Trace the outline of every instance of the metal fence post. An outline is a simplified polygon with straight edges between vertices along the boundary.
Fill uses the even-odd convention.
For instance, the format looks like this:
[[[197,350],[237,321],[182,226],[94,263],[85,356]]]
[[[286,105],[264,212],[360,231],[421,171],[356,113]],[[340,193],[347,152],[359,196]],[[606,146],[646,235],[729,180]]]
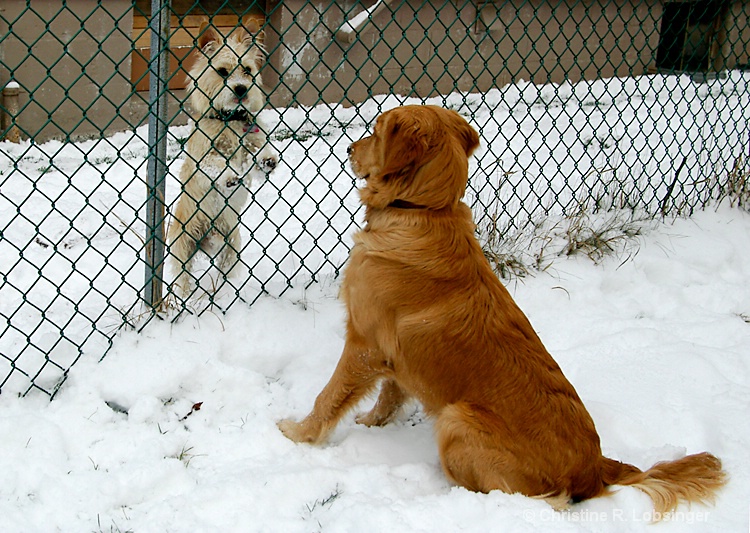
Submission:
[[[165,244],[165,181],[167,170],[167,112],[168,108],[167,93],[169,58],[169,43],[171,0],[152,0],[152,10],[150,23],[151,35],[151,48],[149,68],[150,83],[149,88],[149,106],[147,184],[147,201],[145,255],[146,263],[143,299],[152,309],[158,309],[161,304],[163,296],[163,271]]]

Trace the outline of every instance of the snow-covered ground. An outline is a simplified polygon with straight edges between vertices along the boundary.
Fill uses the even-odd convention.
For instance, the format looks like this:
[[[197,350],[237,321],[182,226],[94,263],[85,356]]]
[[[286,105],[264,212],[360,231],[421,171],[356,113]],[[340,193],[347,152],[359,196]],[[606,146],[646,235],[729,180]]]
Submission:
[[[243,218],[247,261],[255,266],[244,290],[249,300],[266,290],[251,307],[237,301],[226,314],[211,312],[170,321],[152,321],[141,333],[121,331],[103,361],[97,362],[119,320],[118,309],[129,310],[144,274],[139,259],[143,189],[145,147],[142,132],[76,144],[0,145],[0,226],[0,266],[4,276],[0,311],[8,320],[0,351],[30,368],[45,355],[64,367],[80,355],[73,341],[61,340],[58,324],[85,349],[52,402],[41,392],[17,397],[28,385],[20,375],[7,381],[0,397],[0,532],[405,531],[748,531],[750,485],[747,448],[750,441],[750,214],[725,204],[655,227],[631,247],[631,260],[611,256],[597,265],[581,255],[555,257],[539,275],[510,282],[508,287],[593,414],[607,455],[645,468],[658,461],[708,449],[722,459],[732,479],[713,507],[685,507],[653,527],[650,500],[628,487],[609,497],[577,504],[567,513],[552,512],[543,502],[504,493],[476,494],[450,485],[441,472],[430,422],[415,403],[387,428],[364,428],[347,417],[325,447],[297,445],[284,438],[274,425],[280,418],[304,416],[332,371],[343,344],[343,314],[334,273],[345,259],[351,234],[361,217],[344,156],[347,144],[360,136],[379,112],[402,102],[385,96],[355,108],[328,107],[264,112],[283,162],[274,177],[253,186],[253,198]],[[702,143],[696,159],[687,164],[670,199],[683,203],[705,194],[696,184],[706,180],[707,158],[731,162],[747,133],[749,103],[746,77],[735,74],[713,84],[695,85],[684,78],[649,77],[537,88],[521,84],[483,95],[453,95],[438,103],[459,109],[482,133],[486,143],[471,164],[474,188],[467,196],[479,218],[489,211],[507,224],[514,220],[516,206],[538,206],[523,195],[537,193],[552,218],[575,206],[575,190],[582,182],[616,205],[658,212],[670,179],[647,194],[613,197],[604,184],[644,182],[646,175],[673,177],[683,148]],[[676,126],[689,107],[720,110],[692,127]],[[675,154],[659,154],[649,135],[673,136]],[[724,120],[734,124],[730,140],[717,141]],[[178,143],[173,142],[171,174],[181,165]],[[75,308],[96,319],[99,330],[71,311]],[[55,368],[39,381],[53,385],[61,370]],[[687,96],[666,111],[676,92]],[[535,207],[530,218],[538,221],[546,212]],[[314,272],[318,281],[304,289]],[[172,177],[167,196],[175,197]]]

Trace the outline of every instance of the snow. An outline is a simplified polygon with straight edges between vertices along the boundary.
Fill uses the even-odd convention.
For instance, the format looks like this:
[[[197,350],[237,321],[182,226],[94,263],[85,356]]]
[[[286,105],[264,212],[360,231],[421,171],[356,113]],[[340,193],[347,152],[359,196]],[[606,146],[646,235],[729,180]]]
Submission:
[[[344,36],[345,41],[350,42],[355,38],[355,34],[361,30],[365,23],[375,15],[383,6],[388,4],[388,1],[379,0],[369,8],[361,12],[344,23],[339,30],[340,36]]]
[[[378,113],[405,101],[392,96],[376,98],[356,108],[324,106],[264,112],[282,161],[275,175],[252,186],[250,206],[244,216],[245,261],[256,261],[244,295],[253,305],[236,302],[224,315],[215,309],[171,321],[152,321],[142,332],[122,331],[101,363],[98,356],[108,345],[106,327],[91,334],[91,325],[76,317],[65,332],[85,349],[53,401],[35,391],[19,399],[26,385],[12,378],[0,394],[0,530],[4,532],[90,531],[177,532],[275,531],[294,532],[614,531],[705,532],[748,530],[750,407],[750,214],[725,203],[656,226],[638,240],[630,261],[610,256],[597,265],[581,255],[555,257],[541,274],[508,282],[508,288],[583,399],[598,426],[605,455],[643,467],[705,449],[720,457],[732,478],[713,506],[684,506],[654,526],[650,500],[632,487],[555,513],[542,501],[502,493],[478,494],[450,485],[441,471],[430,419],[413,403],[394,424],[381,428],[361,427],[348,415],[323,447],[290,443],[275,427],[280,418],[304,416],[332,372],[343,346],[344,316],[335,275],[361,217],[351,175],[343,164],[347,144],[361,136]],[[73,303],[54,294],[82,294],[78,309],[114,327],[120,317],[104,300],[127,311],[144,276],[138,256],[145,162],[144,131],[78,143],[0,144],[0,223],[7,238],[0,240],[0,269],[7,277],[0,310],[19,331],[31,331],[36,351],[24,351],[18,363],[31,366],[45,354],[65,367],[80,355],[48,322],[37,326],[40,308],[51,323],[70,320]],[[724,143],[716,140],[723,125],[716,116],[694,128],[676,128],[670,113],[696,105],[703,113],[712,97],[734,99],[732,122],[747,125],[747,78],[734,74],[727,80],[696,86],[684,78],[654,77],[538,87],[523,83],[481,95],[452,95],[437,103],[458,108],[490,140],[471,162],[475,188],[466,195],[478,215],[488,209],[513,222],[513,206],[533,190],[521,176],[543,178],[554,190],[534,186],[548,211],[534,211],[528,218],[560,216],[561,208],[546,201],[556,192],[564,205],[574,202],[572,180],[604,166],[619,169],[601,180],[643,180],[642,173],[674,175],[676,154],[658,154],[648,133],[671,131],[680,147],[703,142],[702,157],[729,162],[743,132],[738,127]],[[2,353],[21,353],[28,339],[10,329],[0,342]],[[665,191],[660,185],[650,198],[632,194],[639,210],[657,212]],[[172,142],[168,201],[173,200],[180,160],[178,143]],[[554,132],[563,117],[593,142],[585,144]],[[708,166],[691,160],[683,182],[705,179]],[[666,110],[668,90],[691,96]],[[625,131],[637,137],[632,151],[622,139]],[[679,202],[697,198],[702,193],[686,189]],[[174,138],[186,135],[186,128],[172,128]],[[91,275],[99,291],[86,291]],[[605,147],[611,135],[620,150]],[[497,195],[481,181],[502,187]],[[40,270],[49,282],[34,284]],[[48,245],[25,246],[39,237]],[[282,124],[296,135],[281,135]]]

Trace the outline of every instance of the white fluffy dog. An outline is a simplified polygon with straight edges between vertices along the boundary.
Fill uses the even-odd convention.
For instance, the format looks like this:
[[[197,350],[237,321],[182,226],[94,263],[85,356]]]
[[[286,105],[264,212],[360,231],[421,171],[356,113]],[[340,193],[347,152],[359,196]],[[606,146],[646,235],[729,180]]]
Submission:
[[[182,186],[167,237],[172,258],[171,267],[177,292],[184,297],[189,294],[194,276],[191,271],[197,251],[203,251],[214,266],[226,276],[233,274],[240,258],[241,244],[239,218],[248,196],[248,187],[254,174],[269,174],[278,164],[278,155],[267,143],[267,137],[255,117],[265,104],[259,72],[263,59],[263,50],[257,42],[257,25],[249,32],[243,25],[226,37],[205,23],[200,29],[198,58],[189,73],[192,84],[189,97],[193,112],[194,125],[186,144],[187,156],[179,175]]]

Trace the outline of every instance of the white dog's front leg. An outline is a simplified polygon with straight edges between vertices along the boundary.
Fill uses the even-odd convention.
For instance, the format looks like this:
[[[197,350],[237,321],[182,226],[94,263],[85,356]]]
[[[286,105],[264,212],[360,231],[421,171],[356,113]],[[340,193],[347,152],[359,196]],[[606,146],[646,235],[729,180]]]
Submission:
[[[260,172],[267,175],[274,171],[278,165],[280,157],[277,151],[268,144],[254,155],[255,165]]]

